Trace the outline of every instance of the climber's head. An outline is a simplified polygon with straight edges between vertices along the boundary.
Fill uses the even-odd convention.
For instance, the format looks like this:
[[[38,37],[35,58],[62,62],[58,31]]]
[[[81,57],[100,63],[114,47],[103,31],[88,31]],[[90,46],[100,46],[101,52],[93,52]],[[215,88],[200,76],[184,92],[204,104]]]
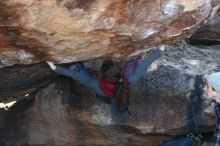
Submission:
[[[111,60],[105,60],[102,64],[101,68],[101,72],[102,76],[106,81],[116,83],[123,77],[122,71],[119,65]]]
[[[220,93],[220,72],[216,72],[216,73],[211,74],[207,76],[207,84],[209,84],[212,88],[213,90],[219,93]]]
[[[102,65],[101,68],[101,72],[102,76],[105,81],[110,82],[116,84],[115,96],[117,101],[118,107],[118,111],[123,111],[128,109],[130,94],[130,88],[129,84],[127,80],[124,76],[122,72],[122,69],[119,64],[114,62],[111,60],[105,60]]]
[[[220,72],[216,73],[214,73],[207,76],[207,80],[204,88],[205,94],[208,99],[214,100],[220,103]]]

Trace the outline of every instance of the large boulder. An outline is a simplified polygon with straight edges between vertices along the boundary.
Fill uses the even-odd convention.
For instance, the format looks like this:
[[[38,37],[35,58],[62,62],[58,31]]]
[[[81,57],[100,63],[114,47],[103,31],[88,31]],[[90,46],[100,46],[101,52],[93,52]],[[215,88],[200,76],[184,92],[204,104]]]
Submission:
[[[140,81],[137,87],[133,91],[133,96],[128,110],[132,113],[123,120],[119,120],[111,112],[109,105],[101,102],[95,97],[94,93],[90,91],[72,79],[64,77],[58,77],[50,84],[41,88],[37,92],[30,94],[28,99],[18,102],[7,112],[1,111],[0,129],[1,131],[0,140],[1,144],[16,145],[67,145],[84,145],[88,146],[95,145],[102,145],[107,146],[118,145],[135,146],[139,145],[152,146],[159,142],[172,138],[170,137],[152,136],[147,134],[157,134],[184,135],[190,132],[196,132],[197,130],[195,123],[196,120],[199,132],[204,133],[208,133],[212,131],[215,124],[215,118],[211,104],[204,99],[203,95],[202,86],[204,82],[204,75],[213,71],[220,71],[219,63],[216,57],[220,55],[220,51],[214,48],[206,47],[191,47],[186,44],[182,44],[178,49],[170,46],[161,58],[152,65]]]
[[[117,119],[111,112],[109,105],[100,102],[92,92],[71,79],[58,76],[52,72],[45,63],[38,63],[48,60],[58,63],[67,63],[83,60],[87,68],[98,71],[101,63],[105,58],[110,57],[122,63],[129,57],[143,51],[147,51],[161,44],[174,44],[194,34],[189,41],[198,44],[211,43],[219,44],[219,0],[159,0],[155,1],[143,0],[63,0],[1,0],[0,5],[0,102],[15,100],[18,102],[7,111],[0,110],[0,145],[67,145],[103,145],[107,146],[118,145],[134,146],[141,145],[153,145],[171,137],[151,137],[146,134],[159,134],[182,135],[199,130],[201,133],[211,132],[215,124],[215,120],[211,103],[204,99],[202,89],[204,81],[204,75],[216,71],[220,71],[219,61],[219,46],[205,47],[196,47],[183,43],[178,46],[169,46],[162,57],[153,64],[148,70],[132,93],[131,103],[129,107],[131,114],[122,121]],[[195,124],[195,120],[198,125],[198,130]]]
[[[27,65],[16,65],[12,67],[5,67],[1,69],[0,70],[0,101],[3,101],[7,99],[10,99],[10,97],[14,97],[14,98],[28,94],[34,92],[39,88],[51,82],[54,76],[55,78],[56,74],[47,67],[49,66],[45,64],[47,63],[37,63],[39,64]]]
[[[219,5],[216,5],[213,9],[212,13],[211,13],[209,18],[202,24],[201,25],[199,29],[190,37],[189,42],[190,44],[199,45],[219,45],[220,43],[220,25],[219,27],[220,19],[220,14]]]
[[[144,47],[155,46],[164,43],[170,44],[175,43],[191,35],[198,28],[200,23],[208,19],[210,14],[216,12],[215,8],[219,5],[218,0],[160,0],[154,1],[144,0],[140,1],[134,0],[100,0],[96,1],[92,0],[3,0],[0,3],[0,66],[7,66],[15,64],[29,64],[41,61],[49,60],[61,63],[92,59],[96,58],[109,56],[120,61],[127,58],[132,53],[136,50],[140,50]]]

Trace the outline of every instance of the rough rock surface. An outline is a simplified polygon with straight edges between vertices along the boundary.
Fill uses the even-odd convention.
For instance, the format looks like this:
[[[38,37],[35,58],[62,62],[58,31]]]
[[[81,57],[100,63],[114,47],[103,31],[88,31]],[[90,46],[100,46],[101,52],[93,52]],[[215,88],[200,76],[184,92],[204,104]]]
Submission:
[[[200,27],[193,36],[189,39],[189,43],[195,45],[219,45],[220,43],[220,25],[219,27],[220,21],[220,16],[218,16],[220,15],[216,16],[211,20],[207,22],[205,23],[207,24],[202,25],[201,28]]]
[[[151,66],[139,83],[138,87],[133,90],[133,97],[129,109],[131,113],[124,121],[118,121],[111,112],[109,105],[99,102],[92,92],[87,90],[71,79],[62,77],[57,78],[53,83],[39,90],[34,94],[29,94],[30,98],[33,97],[33,101],[18,102],[10,111],[6,112],[1,111],[0,130],[1,130],[0,141],[2,144],[15,145],[27,144],[32,145],[87,145],[102,145],[107,146],[118,145],[135,146],[139,145],[152,146],[159,142],[169,139],[171,137],[151,137],[148,133],[154,133],[177,135],[181,135],[195,130],[193,115],[194,112],[199,126],[199,131],[203,133],[211,132],[215,123],[215,118],[210,104],[203,97],[202,89],[203,75],[215,71],[220,70],[218,57],[220,53],[217,49],[208,47],[194,47],[183,44],[179,48],[169,47],[163,56]]]
[[[7,66],[15,64],[30,64],[36,62],[47,60],[63,63],[109,56],[116,59],[121,60],[125,59],[135,50],[143,49],[144,46],[156,46],[162,43],[174,43],[183,39],[189,36],[198,28],[200,23],[206,20],[212,12],[213,8],[219,5],[218,0],[157,0],[153,1],[149,0],[84,0],[4,0],[0,2],[0,56],[1,66]]]
[[[210,15],[209,19],[202,24],[200,28],[193,34],[189,40],[190,45],[191,44],[198,45],[219,45],[220,43],[220,14],[219,5],[218,5],[214,7],[213,6],[213,10],[211,14]]]
[[[47,67],[49,66],[45,64],[47,63],[37,63],[39,64],[29,65],[18,65],[11,67],[5,67],[1,69],[0,70],[0,101],[4,101],[6,99],[10,99],[10,97],[17,97],[25,95],[25,94],[35,92],[38,88],[48,84],[48,83],[52,81],[53,77],[57,75]]]
[[[101,103],[94,94],[70,79],[62,77],[56,78],[54,82],[48,85],[56,75],[43,63],[31,65],[18,65],[10,67],[4,67],[19,64],[31,64],[47,60],[63,63],[83,60],[87,67],[92,67],[97,70],[103,58],[109,57],[122,61],[147,47],[153,47],[163,43],[172,44],[192,35],[196,31],[190,41],[195,43],[204,44],[205,40],[212,44],[219,44],[219,0],[117,0],[0,0],[0,102],[16,98],[20,100],[8,111],[0,110],[0,145],[46,145],[86,145],[90,146],[97,145],[113,146],[118,145],[135,146],[140,145],[149,146],[169,138],[170,137],[158,137],[152,141],[152,137],[145,134],[152,133],[179,135],[185,134],[190,131],[195,131],[193,115],[194,111],[199,125],[199,130],[204,133],[212,131],[215,121],[211,105],[203,97],[202,86],[204,75],[214,71],[220,71],[219,46],[205,47],[194,47],[183,43],[177,48],[169,46],[162,57],[152,65],[141,80],[137,88],[133,90],[133,96],[129,109],[132,113],[123,121],[118,121],[111,112],[109,105]]]
[[[2,146],[7,145],[37,145],[46,146],[51,145],[55,146],[86,145],[84,146],[99,145],[107,146],[120,145],[132,146],[141,145],[153,145],[161,141],[169,139],[172,136],[158,136],[153,140],[149,141],[153,136],[148,136],[143,134],[136,128],[127,125],[123,126],[106,123],[110,115],[108,105],[103,104],[95,100],[95,98],[90,95],[86,94],[78,96],[71,91],[71,89],[79,90],[79,87],[71,81],[60,78],[54,83],[40,90],[34,96],[34,100],[32,101],[28,100],[19,102],[8,112],[1,111],[1,119],[0,130],[1,128],[0,143]]]

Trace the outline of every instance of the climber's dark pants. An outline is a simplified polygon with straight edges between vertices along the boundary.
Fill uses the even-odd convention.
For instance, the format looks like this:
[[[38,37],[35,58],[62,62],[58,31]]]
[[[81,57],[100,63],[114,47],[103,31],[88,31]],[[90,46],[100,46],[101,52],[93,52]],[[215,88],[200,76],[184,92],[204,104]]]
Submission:
[[[110,97],[98,95],[97,93],[96,98],[100,101],[104,103],[109,104],[110,104],[111,110],[113,114],[114,115],[118,118],[122,118],[125,117],[125,116],[128,112],[128,110],[126,110],[122,112],[118,112],[118,107],[116,99]]]

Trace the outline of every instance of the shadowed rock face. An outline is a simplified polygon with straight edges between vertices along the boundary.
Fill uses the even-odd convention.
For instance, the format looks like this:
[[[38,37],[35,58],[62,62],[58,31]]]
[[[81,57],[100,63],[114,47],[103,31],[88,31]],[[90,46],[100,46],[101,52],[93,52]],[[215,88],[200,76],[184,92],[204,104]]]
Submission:
[[[47,84],[52,81],[53,77],[57,76],[56,75],[55,73],[50,70],[46,64],[47,63],[37,63],[39,64],[29,65],[18,65],[11,67],[5,67],[1,69],[0,70],[0,101],[4,101],[6,99],[10,97],[14,97],[15,98],[20,96],[24,96],[25,94],[35,92],[38,88],[43,86]]]
[[[186,132],[193,131],[194,125],[189,122],[194,120],[189,115],[192,111],[187,111],[190,102],[191,101],[174,93],[176,95],[171,95],[170,90],[172,89],[167,89],[162,96],[155,96],[156,92],[151,90],[150,96],[148,91],[139,89],[147,83],[146,79],[142,80],[139,87],[138,93],[134,93],[135,97],[131,100],[131,104],[129,108],[131,115],[127,117],[125,121],[120,123],[115,119],[108,105],[100,102],[90,93],[73,81],[65,78],[58,78],[56,81],[48,86],[41,89],[34,95],[34,99],[31,101],[25,100],[17,103],[10,111],[6,112],[1,111],[0,129],[1,131],[0,140],[0,144],[17,145],[27,144],[30,145],[60,145],[64,146],[73,145],[84,145],[88,146],[95,145],[111,146],[116,145],[125,145],[134,146],[141,145],[152,146],[160,142],[170,138],[173,136],[163,136],[165,137],[147,135],[147,133],[164,133],[177,135],[180,134],[186,134]],[[199,121],[201,131],[204,132],[210,131],[212,121],[205,119],[205,116],[201,108],[196,108],[199,119],[201,118],[205,121]],[[148,74],[158,77],[157,73]],[[202,104],[198,100],[195,105]],[[183,81],[182,79],[173,78]],[[175,71],[170,70],[170,73]]]
[[[201,23],[201,27],[193,34],[189,40],[189,43],[195,45],[219,45],[220,43],[220,25],[219,27],[220,19],[220,14],[219,5],[217,5],[213,7],[212,13],[210,13],[210,15],[209,19],[202,24]],[[216,3],[220,3],[219,1],[214,2]]]
[[[68,62],[91,59],[109,56],[118,60],[125,60],[133,51],[143,49],[144,46],[156,46],[162,43],[170,44],[175,43],[192,34],[198,27],[200,23],[207,19],[213,8],[214,7],[220,5],[213,0],[163,0],[153,1],[145,0],[141,1],[133,0],[120,0],[116,1],[110,0],[56,0],[23,0],[19,1],[15,0],[2,0],[0,4],[0,58],[2,66],[6,66],[16,64],[28,64],[45,60],[50,60],[61,63]]]
[[[164,134],[179,135],[184,135],[191,131],[195,131],[194,119],[193,114],[195,114],[198,123],[199,131],[203,133],[211,132],[215,124],[215,118],[210,103],[203,98],[202,86],[203,80],[203,75],[213,71],[219,71],[219,52],[216,48],[204,47],[193,47],[183,43],[178,49],[170,46],[164,53],[164,55],[153,64],[147,71],[136,88],[132,90],[133,92],[129,108],[131,114],[122,121],[119,121],[111,112],[109,105],[99,101],[92,92],[71,79],[64,77],[58,77],[50,84],[29,95],[30,97],[26,100],[20,101],[7,112],[1,110],[0,123],[0,144],[17,145],[27,144],[28,145],[61,145],[65,146],[72,145],[87,145],[85,146],[98,145],[110,146],[117,145],[136,146],[141,145],[152,146],[164,140],[170,139],[169,136],[162,137],[158,136],[154,137],[146,134]],[[23,82],[23,89],[27,90],[29,86],[29,82],[33,81],[33,76],[29,75]],[[45,76],[50,75],[45,68],[45,64],[38,64],[30,68],[39,67],[45,72]],[[4,83],[8,84],[7,88],[14,87],[7,79]],[[37,81],[40,85],[44,84],[43,79]],[[36,73],[41,74],[34,69],[30,74]],[[18,74],[17,78],[23,76]],[[30,69],[27,67],[22,70]]]
[[[219,27],[220,21],[220,14],[214,17],[209,21],[202,25],[200,29],[199,28],[193,36],[189,39],[189,43],[193,45],[205,45],[209,46],[214,45],[219,45],[220,43],[220,25]]]

